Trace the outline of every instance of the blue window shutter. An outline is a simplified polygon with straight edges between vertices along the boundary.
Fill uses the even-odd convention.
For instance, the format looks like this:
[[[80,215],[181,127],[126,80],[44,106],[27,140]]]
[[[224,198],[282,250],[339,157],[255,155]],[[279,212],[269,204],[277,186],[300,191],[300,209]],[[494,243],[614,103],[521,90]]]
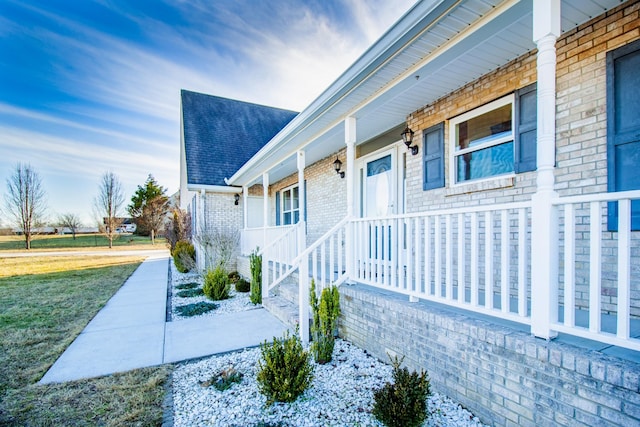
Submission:
[[[520,89],[515,93],[515,118],[514,116],[515,130],[514,153],[515,157],[514,168],[516,173],[519,173],[536,170],[537,146],[537,103],[536,84],[533,84]]]
[[[423,190],[427,190],[444,187],[445,183],[444,170],[444,123],[440,123],[425,130],[423,134]]]
[[[607,53],[606,62],[607,85],[607,158],[608,192],[636,190],[640,188],[640,174],[638,170],[640,166],[640,73],[636,70],[640,69],[640,40]],[[608,231],[616,231],[618,227],[618,208],[617,203],[612,202],[608,204]],[[632,230],[640,230],[640,200],[634,200],[631,207],[631,222]]]
[[[278,190],[275,194],[276,214],[276,219],[275,223],[278,227],[281,223],[281,218],[280,220],[281,215],[280,198],[280,193]]]

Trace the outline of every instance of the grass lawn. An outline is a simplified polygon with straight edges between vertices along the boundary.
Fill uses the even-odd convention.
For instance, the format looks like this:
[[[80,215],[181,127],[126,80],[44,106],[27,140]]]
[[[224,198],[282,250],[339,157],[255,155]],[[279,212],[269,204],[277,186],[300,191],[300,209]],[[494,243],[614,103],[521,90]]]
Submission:
[[[54,385],[37,385],[38,381],[99,310],[132,273],[142,260],[138,257],[67,257],[0,258],[0,426],[11,425],[47,426],[52,425],[100,425],[109,426],[132,425],[148,426],[161,424],[164,387],[170,373],[170,367],[149,368],[101,378]]]
[[[47,250],[76,249],[80,248],[87,249],[95,248],[102,249],[108,248],[108,240],[103,235],[95,234],[77,234],[75,241],[71,235],[39,235],[33,236],[31,243],[32,250]],[[164,238],[157,238],[154,246],[151,243],[150,237],[123,234],[113,241],[114,248],[123,249],[166,249],[166,242]],[[10,251],[22,250],[26,251],[25,246],[24,236],[10,235],[12,236],[0,236],[0,251],[5,250],[12,250]]]

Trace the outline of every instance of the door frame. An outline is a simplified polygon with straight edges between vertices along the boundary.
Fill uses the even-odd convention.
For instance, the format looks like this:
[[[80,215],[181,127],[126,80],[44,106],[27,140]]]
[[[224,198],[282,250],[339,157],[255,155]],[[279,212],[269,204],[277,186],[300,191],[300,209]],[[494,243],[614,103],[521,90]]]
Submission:
[[[406,151],[401,149],[404,145],[401,140],[356,159],[356,170],[357,198],[356,202],[357,210],[357,216],[361,218],[365,217],[366,195],[365,179],[366,177],[366,165],[371,162],[391,154],[392,175],[391,192],[392,215],[406,213]]]

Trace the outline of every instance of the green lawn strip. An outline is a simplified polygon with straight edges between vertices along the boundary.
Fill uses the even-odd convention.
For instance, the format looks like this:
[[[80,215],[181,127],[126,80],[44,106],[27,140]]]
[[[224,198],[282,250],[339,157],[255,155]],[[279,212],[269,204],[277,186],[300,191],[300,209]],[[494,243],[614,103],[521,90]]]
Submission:
[[[108,240],[103,235],[97,234],[85,234],[81,235],[76,235],[75,241],[71,235],[37,235],[32,238],[31,247],[33,250],[44,249],[86,248],[98,247],[103,248],[108,247]],[[148,245],[150,249],[156,247],[164,247],[165,242],[163,238],[156,239],[156,244],[152,245],[149,237],[133,235],[123,235],[113,241],[113,246],[124,249],[128,246],[139,245]],[[25,249],[25,244],[24,237],[20,236],[0,236],[0,250],[21,250]]]
[[[157,407],[162,405],[162,393],[149,385],[145,378],[156,378],[152,383],[165,383],[169,367],[131,373],[115,381],[107,379],[89,380],[51,386],[35,384],[102,307],[139,265],[138,259],[116,266],[91,268],[79,267],[87,262],[79,258],[75,268],[73,260],[69,260],[68,270],[61,272],[13,276],[0,278],[0,425],[54,425],[53,420],[79,420],[67,425],[119,425],[112,420],[119,419],[121,425],[150,425],[154,423],[135,421],[139,399],[149,399],[157,403],[142,411],[139,420],[159,419]],[[33,269],[37,271],[37,259],[24,259],[25,263],[33,262]],[[135,419],[125,419],[131,415]]]

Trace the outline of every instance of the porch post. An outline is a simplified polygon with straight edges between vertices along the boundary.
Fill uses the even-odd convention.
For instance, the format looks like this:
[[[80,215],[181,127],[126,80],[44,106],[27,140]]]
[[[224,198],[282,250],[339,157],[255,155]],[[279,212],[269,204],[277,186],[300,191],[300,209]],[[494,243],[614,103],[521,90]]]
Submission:
[[[308,263],[307,259],[302,259],[299,266],[299,293],[298,297],[300,337],[304,346],[308,345],[309,341],[309,278]],[[305,152],[301,150],[297,152],[298,186],[299,213],[298,230],[298,255],[302,253],[306,248],[306,242],[305,205],[306,195],[304,181],[305,159]]]
[[[206,231],[206,220],[205,216],[206,212],[205,208],[206,198],[206,191],[203,189],[201,189],[199,194],[198,215],[198,219],[195,232],[196,236],[202,236]],[[206,269],[206,259],[204,246],[201,245],[201,239],[197,239],[198,250],[196,252],[196,262],[198,270],[202,270]]]
[[[267,240],[267,228],[269,225],[269,172],[264,172],[262,177],[263,189],[263,233],[262,250],[264,251]],[[263,299],[268,297],[268,277],[269,277],[267,253],[263,252],[262,255],[262,265],[261,269],[262,273],[262,289],[261,291]]]
[[[243,198],[243,229],[246,229],[248,226],[248,188],[247,186],[243,186],[242,190]]]
[[[355,196],[356,180],[355,155],[356,133],[356,118],[348,116],[345,120],[345,130],[346,156],[346,181],[347,188],[346,192],[347,204],[347,217],[351,219],[355,217]],[[348,223],[346,231],[345,253],[346,257],[346,261],[345,266],[347,279],[354,277],[354,242],[353,223]]]
[[[554,189],[555,145],[556,129],[555,125],[556,99],[556,40],[560,33],[560,0],[535,0],[533,4],[533,38],[538,47],[537,63],[537,191],[532,197],[531,263],[532,267],[531,312],[531,331],[534,336],[545,339],[557,337],[557,332],[551,330],[550,324],[558,321],[558,223],[557,210],[552,204],[552,200],[558,196]]]

